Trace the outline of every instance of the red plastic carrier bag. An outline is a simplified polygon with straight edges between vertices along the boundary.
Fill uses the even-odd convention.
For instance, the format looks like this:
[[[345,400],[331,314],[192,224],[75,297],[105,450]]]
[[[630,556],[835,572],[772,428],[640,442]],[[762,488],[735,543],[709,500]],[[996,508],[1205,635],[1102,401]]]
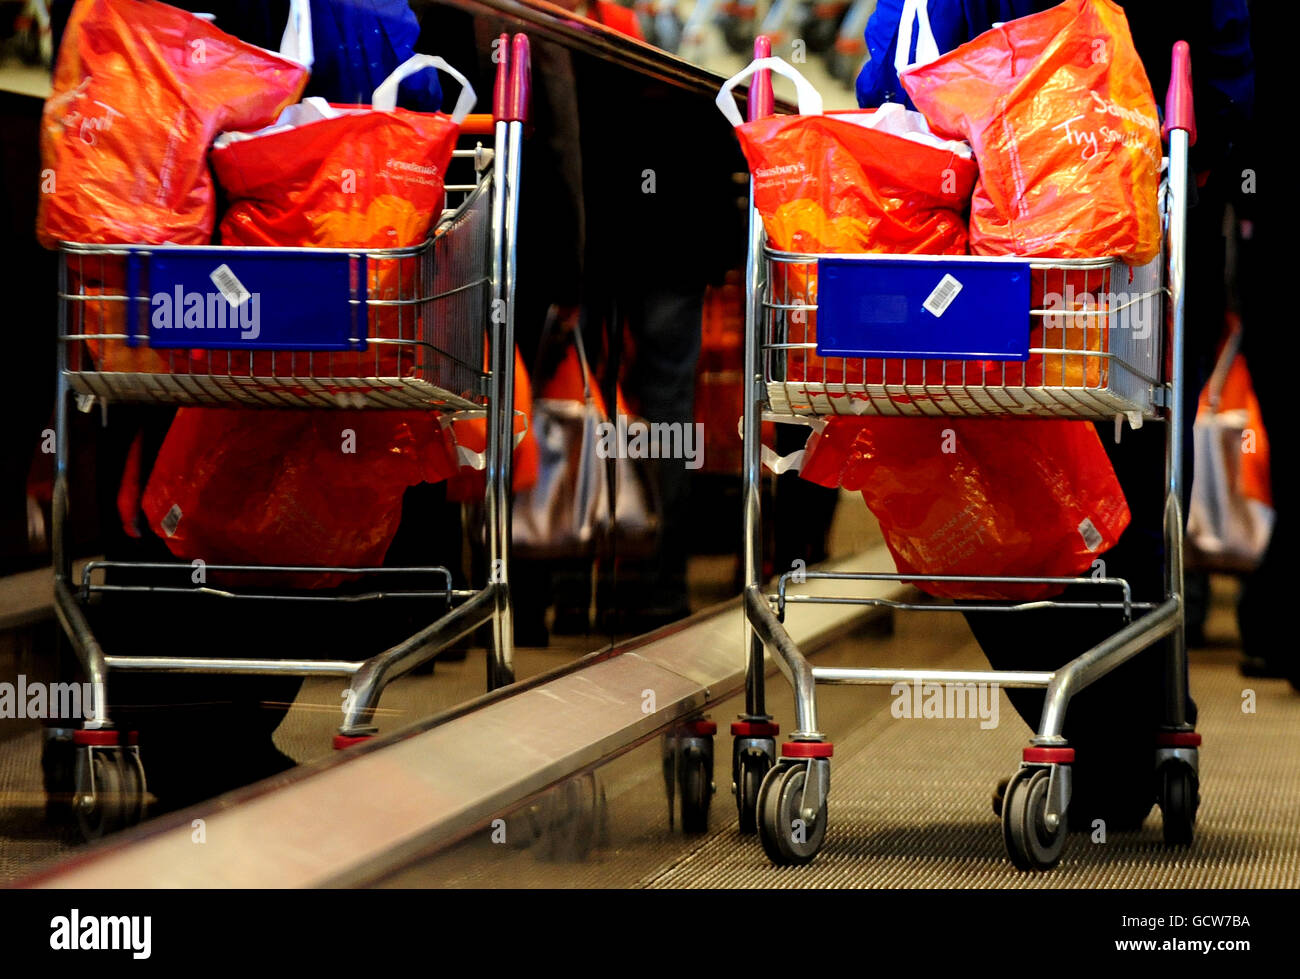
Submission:
[[[439,57],[415,54],[375,89],[371,107],[332,105],[316,97],[288,108],[274,125],[254,133],[226,133],[218,138],[210,159],[230,205],[220,224],[220,240],[224,245],[399,248],[421,244],[443,209],[445,176],[463,120],[475,104],[476,94],[463,76]],[[404,78],[427,68],[444,70],[460,83],[461,91],[452,114],[411,112],[395,106],[399,84]],[[416,371],[419,359],[409,346],[385,344],[368,353],[334,353],[329,361],[331,376],[398,376]],[[397,300],[416,280],[417,257],[379,259],[369,263],[368,297],[373,300]],[[412,308],[370,306],[370,337],[415,340],[420,336]],[[228,369],[266,376],[297,368],[287,357],[276,360],[267,352],[242,358]],[[225,358],[212,358],[225,371]]]
[[[42,183],[38,206],[37,236],[47,248],[60,242],[208,244],[215,219],[214,189],[207,165],[208,149],[219,131],[264,126],[299,97],[308,79],[311,51],[309,3],[294,0],[280,55],[237,40],[195,14],[151,0],[78,0],[68,21],[41,123]]]
[[[379,567],[400,523],[402,496],[409,485],[443,480],[455,472],[434,413],[407,412],[205,409],[180,409],[163,443],[143,497],[144,515],[175,556],[218,564],[271,564]],[[299,574],[266,581],[309,588],[332,587],[344,579],[339,575]],[[231,583],[262,584],[247,574]]]
[[[778,58],[758,59],[723,85],[716,104],[733,126],[751,171],[755,206],[761,216],[771,247],[797,253],[861,253],[966,254],[967,248],[966,208],[978,173],[969,147],[958,141],[935,138],[920,115],[893,104],[874,109],[823,114],[821,97],[798,71]],[[743,123],[731,93],[735,86],[764,68],[780,73],[795,83],[799,104],[799,115],[773,116]],[[790,303],[816,305],[816,282],[803,265],[775,265],[773,295]],[[842,361],[824,361],[809,349],[790,352],[787,376],[792,380],[842,380]],[[815,341],[815,313],[808,313],[803,324],[790,322],[790,344]],[[902,364],[890,365],[899,373],[889,381],[902,381]],[[880,371],[880,360],[867,366]],[[920,361],[909,366],[920,373]]]
[[[304,90],[312,57],[309,5],[303,0],[293,2],[280,56],[238,40],[192,13],[149,0],[78,0],[69,19],[41,123],[42,191],[38,200],[37,235],[42,244],[53,249],[61,241],[91,243],[208,244],[215,219],[214,188],[207,164],[208,147],[223,128],[260,126],[270,122]],[[123,296],[126,266],[120,257],[95,256],[69,261],[68,287],[72,294]],[[122,340],[88,340],[95,370],[165,372],[173,360],[145,347],[131,348]],[[76,302],[77,320],[69,329],[83,335],[126,333],[124,302]]]
[[[970,142],[981,173],[971,206],[970,241],[972,253],[1064,258],[1113,256],[1141,266],[1157,256],[1162,232],[1157,200],[1163,145],[1156,102],[1122,9],[1108,0],[1069,0],[1043,12],[1007,22],[926,65],[909,68],[899,76],[903,86],[938,135]]]
[[[883,419],[838,418],[811,439],[801,476],[825,486],[859,490],[878,521],[900,573],[982,576],[1069,577],[1086,572],[1098,555],[1114,545],[1130,521],[1128,506],[1094,427],[1067,421],[974,421],[954,428],[952,419],[904,417]],[[921,583],[917,586],[930,594],[954,598],[1038,599],[1061,591],[1057,586]]]

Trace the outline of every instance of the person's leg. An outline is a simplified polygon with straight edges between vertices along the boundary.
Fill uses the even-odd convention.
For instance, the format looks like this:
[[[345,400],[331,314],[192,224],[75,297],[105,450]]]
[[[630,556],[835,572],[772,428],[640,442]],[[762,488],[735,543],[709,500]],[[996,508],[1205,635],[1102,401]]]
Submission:
[[[703,288],[652,288],[631,305],[628,319],[636,345],[635,356],[628,373],[628,394],[636,400],[646,422],[680,425],[684,444],[697,447],[693,428],[695,376],[700,349],[703,300]],[[691,471],[686,458],[659,459],[656,466],[661,514],[661,531],[658,552],[650,559],[620,562],[617,573],[620,579],[620,608],[626,610],[633,601],[648,624],[680,618],[690,612],[686,577],[689,540],[682,530],[687,524]]]
[[[1159,643],[1074,697],[1067,712],[1064,734],[1076,751],[1070,819],[1072,826],[1088,828],[1094,819],[1103,819],[1111,829],[1131,828],[1140,822],[1152,806],[1152,735],[1159,722],[1163,648]],[[1129,580],[1135,601],[1157,601],[1163,595],[1163,492],[1164,426],[1151,424],[1137,431],[1125,431],[1119,446],[1104,436],[1108,454],[1124,489],[1133,519],[1117,545],[1102,556],[1105,576]],[[1125,625],[1119,612],[1048,609],[1016,613],[970,612],[965,617],[993,668],[1001,670],[1040,670],[1057,668],[1106,639]],[[1039,727],[1044,698],[1040,690],[1008,690],[1009,699],[1032,730]],[[1073,586],[1060,596],[1060,600],[1096,600],[1096,586]]]
[[[828,553],[828,536],[841,491],[822,486],[804,479],[796,472],[788,472],[777,477],[775,498],[773,504],[774,551],[773,566],[775,572],[782,573],[793,568],[793,561],[800,560],[809,568],[826,560]],[[780,456],[796,451],[806,444],[811,429],[800,425],[776,425],[775,448]]]

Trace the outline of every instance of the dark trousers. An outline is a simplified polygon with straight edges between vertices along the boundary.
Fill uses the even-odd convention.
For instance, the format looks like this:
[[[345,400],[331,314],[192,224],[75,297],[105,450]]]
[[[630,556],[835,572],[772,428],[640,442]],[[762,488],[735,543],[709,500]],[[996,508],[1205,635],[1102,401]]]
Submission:
[[[1152,737],[1161,720],[1166,643],[1160,641],[1076,696],[1069,706],[1064,734],[1076,751],[1071,821],[1088,825],[1095,817],[1123,825],[1146,814],[1153,802]],[[1157,602],[1164,598],[1164,488],[1165,425],[1149,423],[1138,431],[1126,430],[1117,446],[1110,423],[1097,426],[1128,503],[1133,519],[1118,544],[1103,555],[1106,575],[1129,580],[1135,600]],[[1201,192],[1189,211],[1183,417],[1183,511],[1185,520],[1193,466],[1192,425],[1200,392],[1210,371],[1215,343],[1223,327],[1225,246],[1222,234],[1224,199],[1213,183]],[[1087,651],[1124,625],[1119,612],[1047,610],[1014,613],[972,612],[965,617],[994,669],[1052,670]],[[1041,691],[1007,691],[1015,709],[1033,729],[1039,726],[1044,698]],[[1068,588],[1061,600],[1097,598],[1094,586]]]

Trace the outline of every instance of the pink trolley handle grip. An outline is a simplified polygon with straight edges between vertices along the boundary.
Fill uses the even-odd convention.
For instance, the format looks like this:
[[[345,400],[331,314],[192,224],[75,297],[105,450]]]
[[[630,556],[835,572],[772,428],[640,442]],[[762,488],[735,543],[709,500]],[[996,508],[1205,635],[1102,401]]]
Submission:
[[[493,93],[493,118],[497,121],[505,121],[509,112],[510,84],[510,39],[508,34],[502,32],[493,47],[496,59],[496,69]]]
[[[511,75],[508,104],[506,108],[505,121],[527,123],[530,109],[531,89],[531,76],[530,45],[527,35],[518,32],[513,39],[511,57]]]
[[[1197,138],[1193,94],[1191,58],[1189,45],[1184,41],[1178,41],[1173,48],[1171,78],[1165,108],[1163,135],[1167,138],[1173,130],[1182,130],[1188,134],[1190,145],[1195,145]]]
[[[747,108],[747,119],[751,122],[764,118],[773,114],[775,107],[770,71],[763,70],[756,73],[750,85]],[[764,59],[771,56],[771,42],[769,36],[759,34],[754,43],[754,60]]]

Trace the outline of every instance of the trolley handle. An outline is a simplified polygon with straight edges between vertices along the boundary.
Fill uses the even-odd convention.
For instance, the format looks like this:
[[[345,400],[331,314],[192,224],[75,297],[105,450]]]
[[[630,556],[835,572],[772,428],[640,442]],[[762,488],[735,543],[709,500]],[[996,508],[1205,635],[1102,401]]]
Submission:
[[[508,113],[510,74],[510,38],[506,32],[501,32],[494,45],[494,56],[496,63],[496,73],[494,86],[493,117],[496,121],[506,121]]]
[[[1195,145],[1197,138],[1194,105],[1190,49],[1187,41],[1178,41],[1173,47],[1170,82],[1166,101],[1163,134],[1167,139],[1173,131],[1180,130],[1188,134],[1189,146]]]
[[[756,74],[750,84],[747,109],[747,120],[752,122],[774,114],[774,96],[770,71],[762,70]],[[754,60],[760,60],[771,57],[771,39],[765,35],[759,35],[754,41]]]
[[[531,77],[530,46],[528,38],[524,33],[516,33],[513,39],[511,57],[511,67],[509,93],[504,121],[524,123],[528,121],[531,92]]]

